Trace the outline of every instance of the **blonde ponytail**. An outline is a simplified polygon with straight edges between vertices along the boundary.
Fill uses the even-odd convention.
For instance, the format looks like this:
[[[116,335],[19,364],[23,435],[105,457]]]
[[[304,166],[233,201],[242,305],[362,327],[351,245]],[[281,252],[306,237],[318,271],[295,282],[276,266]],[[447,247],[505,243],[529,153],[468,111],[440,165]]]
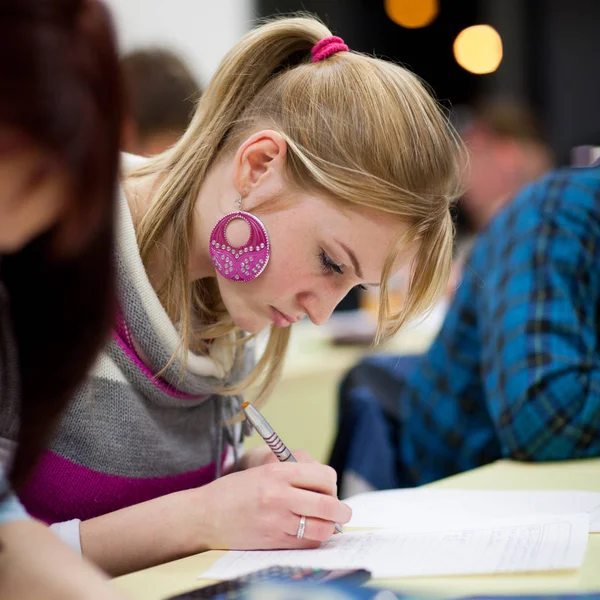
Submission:
[[[189,129],[173,148],[155,158],[133,175],[158,174],[159,185],[151,205],[136,229],[141,256],[146,265],[169,231],[168,257],[171,275],[157,292],[171,319],[180,325],[183,349],[208,354],[210,340],[233,335],[237,348],[249,339],[233,323],[222,302],[215,278],[188,283],[189,249],[192,245],[194,204],[211,165],[234,149],[255,128],[267,125],[281,132],[289,146],[287,165],[291,180],[301,188],[321,191],[347,205],[362,206],[396,215],[410,224],[410,237],[402,240],[384,268],[382,290],[385,294],[393,260],[410,243],[419,243],[425,248],[416,258],[405,311],[393,316],[384,297],[380,313],[379,338],[395,332],[403,321],[434,302],[448,277],[452,240],[449,207],[458,190],[458,139],[435,103],[418,79],[402,67],[353,52],[340,53],[311,65],[310,48],[332,33],[320,21],[306,17],[274,19],[247,34],[226,56],[201,98]],[[265,352],[247,379],[227,388],[224,393],[238,393],[260,382],[257,401],[265,400],[279,377],[290,331],[273,327]]]

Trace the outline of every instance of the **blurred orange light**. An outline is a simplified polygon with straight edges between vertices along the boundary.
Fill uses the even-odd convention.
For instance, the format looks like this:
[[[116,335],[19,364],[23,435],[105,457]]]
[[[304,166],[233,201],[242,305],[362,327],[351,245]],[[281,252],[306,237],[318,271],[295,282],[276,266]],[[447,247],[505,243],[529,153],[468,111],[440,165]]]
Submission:
[[[459,33],[454,42],[453,49],[455,58],[459,65],[466,70],[475,74],[486,74],[494,72],[501,63],[503,55],[503,50],[501,37],[495,29],[489,25],[477,25],[466,28]]]
[[[406,28],[419,28],[427,26],[437,17],[439,10],[438,0],[385,0],[385,9],[387,14],[390,19],[399,25]]]

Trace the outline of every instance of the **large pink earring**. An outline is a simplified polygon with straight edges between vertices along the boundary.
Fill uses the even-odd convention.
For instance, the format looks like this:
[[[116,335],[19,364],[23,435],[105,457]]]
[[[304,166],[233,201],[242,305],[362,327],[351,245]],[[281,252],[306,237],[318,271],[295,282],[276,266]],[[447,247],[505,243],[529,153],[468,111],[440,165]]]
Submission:
[[[241,210],[242,200],[241,196],[238,200],[238,211],[227,214],[219,220],[213,229],[210,237],[209,248],[211,259],[218,273],[229,280],[237,282],[249,281],[259,276],[266,268],[270,255],[270,245],[267,231],[261,220],[249,213]],[[235,219],[242,219],[248,224],[250,232],[248,240],[241,246],[234,246],[227,238],[226,231],[229,224]]]

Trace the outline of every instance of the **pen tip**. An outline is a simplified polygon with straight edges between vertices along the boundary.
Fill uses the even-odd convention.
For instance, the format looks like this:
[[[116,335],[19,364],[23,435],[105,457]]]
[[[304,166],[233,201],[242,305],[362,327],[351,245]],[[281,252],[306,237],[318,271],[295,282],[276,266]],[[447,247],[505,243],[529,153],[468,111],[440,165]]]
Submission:
[[[249,406],[250,403],[246,401],[246,403],[245,401],[242,405],[242,409],[244,409],[248,406]]]

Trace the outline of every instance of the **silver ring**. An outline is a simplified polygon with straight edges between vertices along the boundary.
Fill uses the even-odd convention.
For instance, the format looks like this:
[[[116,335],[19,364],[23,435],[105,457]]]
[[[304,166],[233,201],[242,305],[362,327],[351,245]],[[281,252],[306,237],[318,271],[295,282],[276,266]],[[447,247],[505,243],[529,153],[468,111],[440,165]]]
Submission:
[[[298,539],[302,539],[304,535],[306,523],[306,516],[302,516],[300,519],[299,528],[298,527],[297,537]]]

